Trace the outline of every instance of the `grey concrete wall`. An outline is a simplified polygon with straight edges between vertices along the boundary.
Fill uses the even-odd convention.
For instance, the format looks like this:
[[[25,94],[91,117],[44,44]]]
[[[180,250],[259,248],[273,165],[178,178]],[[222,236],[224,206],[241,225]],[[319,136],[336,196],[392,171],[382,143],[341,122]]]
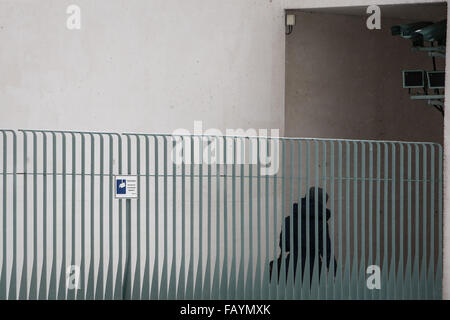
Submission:
[[[284,36],[284,15],[280,1],[216,1],[197,0],[187,1],[165,0],[145,1],[139,0],[91,1],[87,0],[67,1],[54,0],[34,1],[1,0],[0,5],[0,72],[3,76],[0,81],[0,127],[149,132],[169,133],[178,128],[193,130],[193,120],[204,120],[204,128],[283,128]],[[66,7],[72,3],[81,8],[81,29],[72,31],[66,29]]]

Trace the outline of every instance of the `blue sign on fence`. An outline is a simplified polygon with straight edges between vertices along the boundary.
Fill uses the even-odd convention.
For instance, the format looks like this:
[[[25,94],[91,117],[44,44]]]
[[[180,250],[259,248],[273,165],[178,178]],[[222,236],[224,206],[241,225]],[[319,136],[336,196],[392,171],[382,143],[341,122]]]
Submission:
[[[138,198],[137,177],[135,176],[116,176],[115,179],[115,197],[120,199],[121,198]]]
[[[116,182],[117,194],[126,194],[126,179],[118,179]]]

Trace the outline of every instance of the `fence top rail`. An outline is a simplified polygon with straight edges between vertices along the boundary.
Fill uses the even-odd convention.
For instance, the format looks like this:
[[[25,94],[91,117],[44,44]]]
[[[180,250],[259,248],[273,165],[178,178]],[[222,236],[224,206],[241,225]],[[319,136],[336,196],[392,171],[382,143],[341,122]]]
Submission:
[[[10,133],[14,136],[16,136],[16,132],[14,130],[8,129],[0,129],[0,133],[2,133],[2,135],[7,135],[5,134]]]
[[[98,135],[117,136],[120,140],[121,136],[152,137],[156,138],[160,137],[165,138],[169,137],[188,138],[210,138],[223,139],[227,138],[232,139],[245,139],[252,140],[256,139],[269,140],[292,141],[301,141],[326,142],[349,143],[387,144],[408,145],[437,146],[441,151],[443,146],[439,143],[433,142],[405,141],[387,140],[369,140],[365,139],[361,140],[349,139],[327,138],[295,137],[285,137],[263,136],[228,135],[215,135],[193,134],[186,134],[150,133],[125,133],[109,132],[87,131],[54,130],[34,129],[18,129],[19,132],[28,133],[47,133],[54,134],[56,133],[61,134]],[[0,133],[5,134],[9,133],[16,134],[15,130],[9,129],[0,129]]]
[[[26,133],[28,132],[33,133],[48,133],[52,134],[56,133],[61,134],[70,134],[91,135],[105,135],[112,136],[112,135],[120,137],[120,134],[116,132],[107,132],[87,131],[80,131],[60,130],[48,130],[28,129],[19,129],[18,131]]]
[[[441,144],[434,142],[414,142],[406,141],[384,140],[356,140],[348,139],[326,138],[295,137],[282,137],[260,136],[250,136],[228,135],[216,135],[182,134],[165,134],[157,133],[153,134],[145,133],[122,133],[123,135],[128,136],[133,136],[166,137],[185,137],[222,138],[229,138],[252,139],[266,139],[288,141],[306,141],[329,142],[334,142],[357,143],[369,143],[374,144],[378,143],[389,144],[421,145],[437,146],[442,148]]]

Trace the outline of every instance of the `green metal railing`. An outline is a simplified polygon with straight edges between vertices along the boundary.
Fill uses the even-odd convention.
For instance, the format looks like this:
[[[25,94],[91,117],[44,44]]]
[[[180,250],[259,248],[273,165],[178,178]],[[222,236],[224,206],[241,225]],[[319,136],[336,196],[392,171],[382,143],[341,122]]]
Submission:
[[[31,130],[0,130],[1,217],[0,222],[0,299],[325,299],[442,299],[442,146],[433,143],[297,138],[140,134]],[[115,199],[114,179],[115,175],[132,175],[138,178],[138,199]]]

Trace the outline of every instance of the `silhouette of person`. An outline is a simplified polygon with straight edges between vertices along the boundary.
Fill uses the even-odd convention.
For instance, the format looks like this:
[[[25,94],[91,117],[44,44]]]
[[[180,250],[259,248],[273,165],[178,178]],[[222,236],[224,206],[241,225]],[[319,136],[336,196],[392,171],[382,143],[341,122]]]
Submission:
[[[301,199],[301,211],[300,215],[301,219],[301,238],[300,244],[301,248],[300,255],[301,261],[302,279],[303,281],[306,264],[309,257],[309,273],[311,282],[314,271],[315,260],[318,259],[318,264],[319,280],[322,268],[323,260],[326,259],[326,267],[330,271],[331,253],[331,240],[329,234],[329,227],[327,222],[331,216],[331,211],[323,206],[323,188],[310,187],[309,192],[309,213],[307,206],[307,198],[306,196]],[[293,257],[294,275],[294,280],[296,276],[299,250],[298,228],[299,220],[298,203],[294,203],[292,216],[293,218],[293,248],[291,251],[290,226],[291,216],[285,217],[285,252],[287,253],[285,263],[286,277],[288,273],[291,255]],[[282,259],[281,254],[277,261],[278,269],[278,280],[279,278]],[[279,245],[282,249],[283,229],[280,234]],[[316,220],[318,229],[317,240],[317,246],[318,252],[316,252]],[[334,275],[336,275],[336,269],[337,265],[336,260],[333,256],[334,264]],[[323,243],[324,231],[326,238],[326,250],[324,249]],[[270,264],[270,276],[272,276],[273,260]],[[328,194],[324,194],[326,195],[325,203],[328,202]],[[325,230],[322,226],[325,218]],[[316,198],[316,188],[317,190],[317,201]],[[306,227],[309,223],[309,228]]]

